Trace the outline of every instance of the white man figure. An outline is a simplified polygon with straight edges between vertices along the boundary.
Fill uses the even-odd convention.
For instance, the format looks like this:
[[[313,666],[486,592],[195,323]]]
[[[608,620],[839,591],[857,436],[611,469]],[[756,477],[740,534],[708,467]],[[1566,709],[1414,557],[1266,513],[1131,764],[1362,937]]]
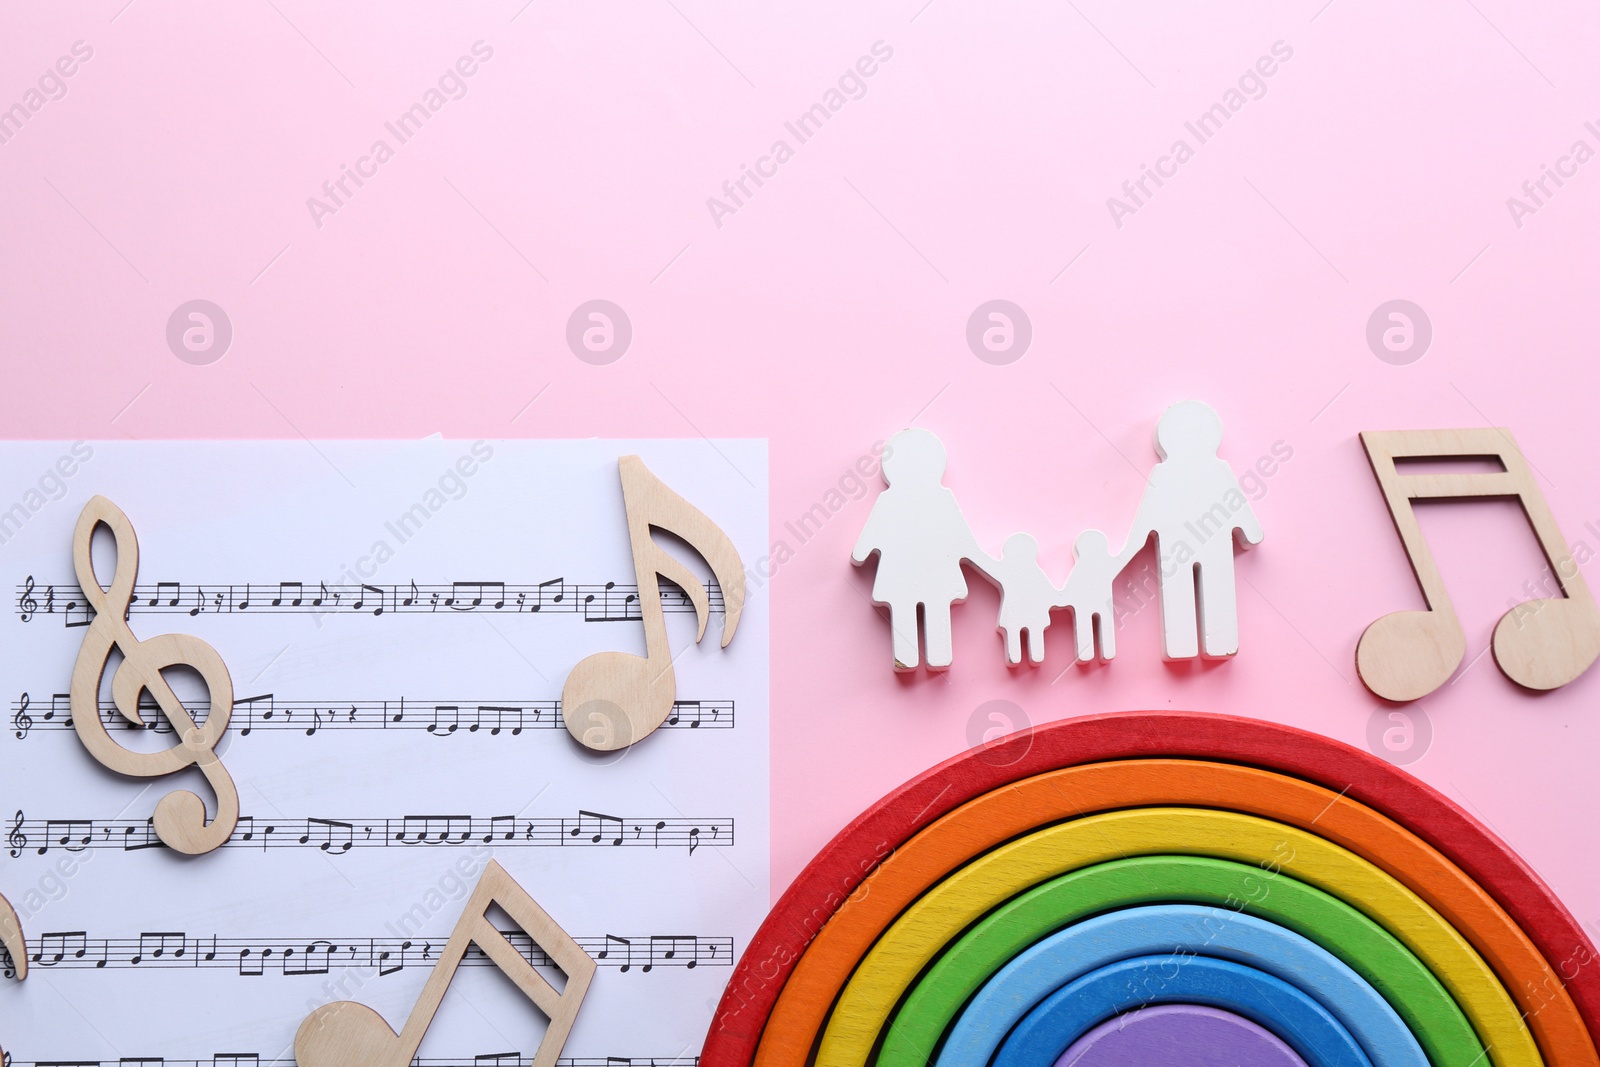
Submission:
[[[1155,432],[1155,448],[1161,460],[1150,472],[1148,485],[1120,559],[1126,563],[1155,535],[1157,546],[1164,654],[1168,660],[1191,659],[1202,653],[1209,658],[1230,657],[1238,651],[1238,629],[1233,557],[1235,542],[1243,549],[1260,543],[1264,535],[1228,463],[1216,454],[1222,438],[1222,424],[1214,409],[1196,400],[1171,406],[1160,419]]]
[[[881,467],[887,487],[877,498],[853,552],[853,563],[861,566],[874,553],[879,555],[873,591],[874,602],[889,608],[895,669],[905,671],[919,667],[919,627],[923,634],[929,670],[947,669],[953,660],[950,608],[969,594],[961,564],[966,561],[985,571],[995,563],[978,545],[951,491],[941,483],[946,463],[944,446],[932,432],[920,429],[906,429],[894,435],[887,444]]]

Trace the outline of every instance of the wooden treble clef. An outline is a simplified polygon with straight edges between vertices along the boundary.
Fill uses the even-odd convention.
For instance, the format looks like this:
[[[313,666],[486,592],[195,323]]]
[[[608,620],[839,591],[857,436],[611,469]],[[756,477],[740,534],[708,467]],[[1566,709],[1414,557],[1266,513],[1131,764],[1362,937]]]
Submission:
[[[207,824],[205,803],[195,793],[177,789],[158,801],[152,820],[160,841],[180,852],[195,855],[213,850],[230,838],[239,818],[239,797],[234,783],[214,751],[227,727],[233,707],[233,686],[226,665],[213,647],[193,635],[163,634],[140,641],[126,623],[138,570],[138,546],[133,526],[124,512],[108,499],[96,495],[84,508],[74,532],[73,554],[76,573],[87,603],[94,611],[74,666],[69,699],[76,733],[93,757],[112,771],[138,777],[165,776],[195,765],[204,775],[217,795],[217,817]],[[132,724],[144,726],[139,707],[140,693],[148,691],[173,728],[179,743],[164,751],[146,754],[125,748],[112,739],[97,709],[102,678],[113,648],[124,656],[112,677],[111,692],[116,709]],[[160,672],[172,666],[189,666],[201,676],[209,692],[210,711],[199,726]],[[115,541],[115,570],[109,587],[101,586],[92,561],[91,544],[96,527],[108,526]]]

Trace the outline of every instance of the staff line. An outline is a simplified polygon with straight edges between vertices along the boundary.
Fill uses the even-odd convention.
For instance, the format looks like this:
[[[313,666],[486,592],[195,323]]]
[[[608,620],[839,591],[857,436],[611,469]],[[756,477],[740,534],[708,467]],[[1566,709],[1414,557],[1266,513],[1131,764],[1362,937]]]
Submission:
[[[448,937],[425,938],[420,936],[316,938],[192,936],[185,932],[146,932],[124,937],[92,938],[86,930],[45,932],[25,942],[29,965],[50,969],[237,969],[240,976],[255,977],[270,972],[288,977],[328,975],[332,967],[373,967],[381,978],[415,966],[432,966]],[[734,945],[732,937],[685,934],[616,935],[604,934],[574,939],[600,966],[648,974],[657,968],[693,969],[699,966],[732,966]],[[531,966],[558,966],[526,930],[510,929],[498,931]],[[472,945],[462,960],[463,965],[491,966],[495,963],[478,945]],[[11,965],[9,954],[0,949],[0,959]]]
[[[609,846],[686,848],[691,856],[701,845],[733,846],[735,821],[731,816],[705,819],[682,818],[622,817],[579,809],[575,817],[520,818],[512,815],[482,817],[460,814],[434,814],[375,819],[308,818],[267,820],[241,814],[234,832],[218,847],[269,849],[307,846],[337,856],[362,847],[458,847],[479,843],[503,847],[580,847]],[[29,819],[18,809],[7,837],[10,857],[17,858],[30,849],[42,856],[54,849],[77,852],[87,849],[119,849],[126,852],[168,847],[156,834],[153,820]]]
[[[587,622],[640,621],[639,586],[631,583],[574,583],[558,578],[536,583],[510,583],[499,581],[408,582],[385,585],[316,582],[208,583],[162,582],[136,584],[128,614],[272,614],[297,613],[318,615],[345,614],[578,614]],[[16,611],[25,624],[39,615],[61,615],[67,627],[87,626],[96,614],[77,583],[38,583],[31,574],[16,587]],[[664,612],[695,613],[694,602],[681,590],[662,588],[659,594]],[[713,580],[706,585],[711,611],[725,612],[721,587]]]
[[[402,697],[392,700],[279,699],[273,692],[234,699],[229,726],[243,737],[260,730],[301,731],[308,737],[330,729],[418,731],[437,737],[481,733],[490,736],[518,736],[526,730],[564,730],[561,700],[421,700]],[[34,730],[74,730],[69,693],[52,693],[47,704],[24,691],[11,705],[11,726],[17,739],[24,739]],[[731,700],[675,700],[662,729],[733,729],[735,724],[735,703]],[[110,699],[98,703],[99,718],[108,729],[173,734],[174,728],[158,711],[158,706],[146,692],[138,703],[143,725],[128,720]],[[203,722],[212,709],[208,698],[184,703],[198,723]]]

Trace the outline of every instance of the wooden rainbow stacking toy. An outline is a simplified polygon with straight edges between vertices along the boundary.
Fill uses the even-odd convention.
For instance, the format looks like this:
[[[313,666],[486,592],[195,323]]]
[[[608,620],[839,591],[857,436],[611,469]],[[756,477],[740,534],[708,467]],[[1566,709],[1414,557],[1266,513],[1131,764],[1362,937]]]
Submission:
[[[1600,1019],[1600,961],[1573,917],[1513,851],[1445,797],[1379,758],[1315,734],[1255,720],[1209,714],[1152,712],[1086,717],[1023,732],[955,758],[903,786],[854,821],[818,855],[776,905],[737,966],[702,1052],[701,1067],[923,1067],[1118,1067],[1131,1062],[1153,1067],[1600,1067],[1593,1037]]]

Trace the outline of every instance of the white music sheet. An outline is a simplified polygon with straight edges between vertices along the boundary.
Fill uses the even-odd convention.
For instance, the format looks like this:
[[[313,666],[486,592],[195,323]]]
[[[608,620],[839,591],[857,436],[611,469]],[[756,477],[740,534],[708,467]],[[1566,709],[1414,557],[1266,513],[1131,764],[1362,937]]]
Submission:
[[[9,725],[0,738],[0,814],[9,833],[0,860],[0,890],[20,912],[32,963],[27,982],[0,982],[0,1037],[12,1067],[47,1061],[104,1063],[140,1057],[195,1064],[291,1063],[294,1032],[313,1007],[349,999],[374,1007],[398,1032],[488,860],[495,858],[600,965],[563,1055],[565,1063],[694,1063],[730,968],[768,908],[768,607],[755,581],[733,642],[724,650],[719,587],[704,642],[695,645],[695,614],[674,585],[660,584],[680,700],[665,726],[630,748],[602,755],[580,747],[562,726],[557,704],[566,674],[596,651],[646,652],[616,460],[629,453],[727,532],[749,569],[767,545],[767,459],[764,441],[443,441],[414,442],[31,442],[0,447],[0,581],[11,594],[0,650],[0,692]],[[126,512],[139,536],[138,587],[128,620],[135,637],[192,633],[218,650],[233,676],[236,709],[218,754],[240,790],[241,825],[225,847],[195,858],[157,846],[148,824],[157,801],[176,788],[195,790],[215,812],[215,796],[197,770],[154,780],[120,776],[97,764],[68,724],[68,686],[88,617],[72,566],[71,539],[80,510],[97,493]],[[419,1053],[423,1063],[528,1063],[546,1019],[476,951],[458,971]],[[175,743],[160,712],[150,707],[145,730],[111,720],[111,736],[127,747],[152,752]],[[173,686],[198,715],[206,709],[199,679],[174,671]],[[110,585],[116,556],[104,535],[94,545],[100,585]],[[710,570],[682,541],[658,540],[707,582]]]

